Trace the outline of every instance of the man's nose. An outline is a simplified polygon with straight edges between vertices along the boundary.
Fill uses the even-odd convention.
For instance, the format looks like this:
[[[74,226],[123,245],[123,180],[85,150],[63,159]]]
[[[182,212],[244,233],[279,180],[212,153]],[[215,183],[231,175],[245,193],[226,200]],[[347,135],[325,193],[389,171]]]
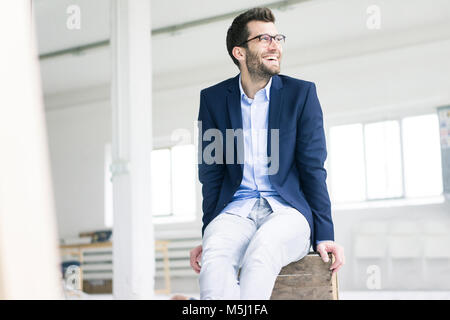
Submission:
[[[278,43],[275,39],[271,38],[271,40],[269,44],[268,49],[277,49],[282,45]]]

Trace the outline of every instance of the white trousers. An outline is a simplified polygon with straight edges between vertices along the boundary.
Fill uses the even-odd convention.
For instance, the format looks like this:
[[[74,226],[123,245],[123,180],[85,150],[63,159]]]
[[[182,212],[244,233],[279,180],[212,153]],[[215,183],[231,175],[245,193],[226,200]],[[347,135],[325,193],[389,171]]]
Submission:
[[[200,293],[200,299],[205,300],[211,299],[216,300],[224,299],[231,300],[269,300],[271,295],[276,279],[282,267],[299,260],[309,253],[310,245],[310,227],[305,217],[296,208],[286,208],[272,211],[266,199],[262,198],[255,205],[247,217],[228,213],[221,213],[209,223],[204,232],[202,247],[201,271],[199,279]],[[239,279],[238,274],[239,268],[241,269]]]

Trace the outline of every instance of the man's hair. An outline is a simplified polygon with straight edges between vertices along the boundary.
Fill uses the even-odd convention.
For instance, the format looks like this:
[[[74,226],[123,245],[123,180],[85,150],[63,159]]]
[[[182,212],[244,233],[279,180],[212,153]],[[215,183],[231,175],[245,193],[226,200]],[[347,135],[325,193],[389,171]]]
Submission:
[[[241,14],[234,19],[232,23],[227,32],[226,43],[228,52],[234,63],[239,67],[239,61],[233,56],[232,51],[234,47],[246,41],[249,35],[249,31],[247,25],[248,22],[253,21],[275,22],[275,18],[272,12],[269,8],[253,8]],[[247,42],[243,45],[243,47],[247,48]]]

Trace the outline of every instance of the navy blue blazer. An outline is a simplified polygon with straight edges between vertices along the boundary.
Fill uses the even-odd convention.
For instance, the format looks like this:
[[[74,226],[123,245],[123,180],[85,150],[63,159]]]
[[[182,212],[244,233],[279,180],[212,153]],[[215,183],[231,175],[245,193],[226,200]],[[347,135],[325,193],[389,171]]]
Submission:
[[[268,128],[267,156],[271,156],[271,129],[279,129],[279,168],[277,173],[269,176],[269,180],[280,196],[306,217],[311,229],[311,243],[315,252],[317,240],[334,240],[334,231],[331,213],[331,205],[326,183],[327,173],[323,165],[327,155],[322,112],[314,83],[289,77],[284,75],[274,75],[271,81]],[[222,152],[217,155],[223,155],[223,162],[209,164],[205,161],[199,160],[199,179],[202,185],[203,208],[203,217],[202,238],[206,227],[227,205],[240,185],[243,175],[243,166],[237,157],[237,150],[242,147],[236,138],[226,139],[226,129],[242,129],[242,121],[239,82],[239,75],[202,90],[200,95],[198,156],[203,158],[203,152],[207,146],[214,142],[222,148]],[[223,138],[217,140],[213,138],[209,141],[203,137],[205,131],[212,128],[219,129]],[[227,142],[234,145],[234,158],[231,162],[226,156]],[[214,150],[211,155],[216,155]]]

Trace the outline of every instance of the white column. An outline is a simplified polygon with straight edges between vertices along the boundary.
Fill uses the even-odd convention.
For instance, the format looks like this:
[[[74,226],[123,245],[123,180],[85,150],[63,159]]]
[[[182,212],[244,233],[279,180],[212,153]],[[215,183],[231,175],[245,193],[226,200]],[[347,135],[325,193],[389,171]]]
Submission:
[[[58,251],[58,241],[54,207],[44,110],[40,83],[39,64],[31,16],[31,1],[26,0],[18,1],[0,1],[0,38],[2,42],[0,53],[0,299],[58,299],[63,298],[62,276]]]
[[[113,110],[112,173],[114,205],[113,250],[113,294],[115,299],[152,299],[154,295],[154,234],[151,214],[150,161],[152,147],[151,104],[152,91],[151,74],[151,41],[150,0],[111,0],[112,9],[111,47],[112,57],[112,106]]]

